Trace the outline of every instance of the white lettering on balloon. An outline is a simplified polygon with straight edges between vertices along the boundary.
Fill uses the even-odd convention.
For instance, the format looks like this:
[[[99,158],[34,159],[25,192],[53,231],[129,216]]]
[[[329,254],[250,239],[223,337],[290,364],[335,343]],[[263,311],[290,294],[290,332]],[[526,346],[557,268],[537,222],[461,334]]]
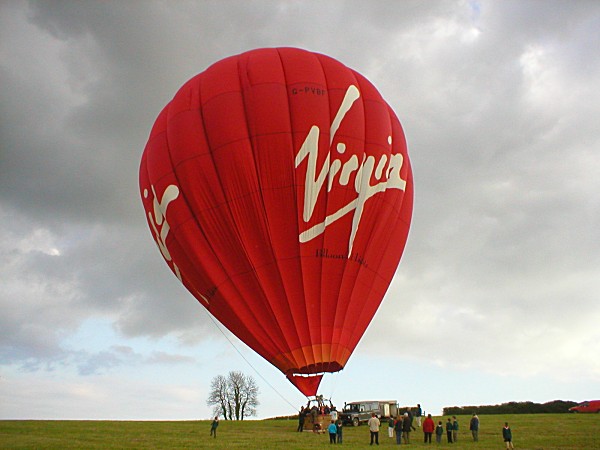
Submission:
[[[182,280],[178,267],[174,263],[166,244],[167,236],[171,228],[166,220],[167,206],[179,196],[179,188],[175,185],[169,185],[165,190],[159,203],[154,187],[155,186],[151,186],[153,197],[153,211],[147,211],[148,218],[158,246],[165,260],[173,263],[173,267],[176,275],[181,282]],[[144,189],[144,198],[148,198],[149,193],[147,189]]]
[[[296,168],[307,158],[303,215],[303,219],[306,223],[311,219],[320,193],[323,189],[328,177],[327,192],[331,191],[335,186],[336,179],[340,186],[346,186],[350,181],[351,176],[354,171],[354,187],[358,197],[330,215],[322,222],[301,233],[298,238],[301,243],[308,242],[323,233],[328,226],[347,214],[354,211],[348,249],[348,256],[352,255],[352,248],[366,202],[375,195],[389,188],[405,190],[406,180],[402,180],[400,172],[403,164],[403,157],[401,153],[391,155],[388,162],[388,156],[383,154],[377,163],[375,157],[364,155],[360,164],[357,155],[352,155],[343,165],[340,159],[331,159],[331,152],[327,154],[325,161],[317,174],[318,145],[320,130],[318,126],[313,125],[298,152],[295,159]],[[330,147],[340,125],[353,104],[361,96],[357,86],[351,85],[347,90],[343,100],[330,127]],[[346,145],[341,142],[336,145],[336,151],[342,155],[346,150]],[[378,182],[371,186],[371,179],[373,175]],[[388,145],[392,143],[391,136],[388,136]]]
[[[157,196],[153,185],[151,185],[153,197],[153,211],[147,213],[150,225],[155,236],[157,244],[165,260],[172,263],[175,274],[183,284],[183,280],[179,269],[172,259],[171,255],[166,245],[166,240],[170,231],[170,227],[166,219],[167,209],[170,203],[178,198],[180,193],[179,188],[175,185],[170,185],[166,188],[160,201],[157,200]],[[208,305],[210,303],[207,297],[200,292],[196,291],[199,297]],[[144,189],[144,198],[148,198],[149,193],[147,189]],[[211,291],[211,296],[215,294],[216,288]]]

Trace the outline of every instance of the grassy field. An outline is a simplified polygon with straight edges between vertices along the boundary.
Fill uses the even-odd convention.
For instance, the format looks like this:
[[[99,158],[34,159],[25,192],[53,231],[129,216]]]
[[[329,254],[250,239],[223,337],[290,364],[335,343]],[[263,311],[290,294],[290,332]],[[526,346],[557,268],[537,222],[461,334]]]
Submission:
[[[284,449],[289,450],[322,448],[330,445],[328,435],[296,432],[296,420],[263,420],[235,422],[221,421],[216,439],[209,437],[210,421],[142,422],[116,421],[0,421],[0,449],[112,449],[135,448],[170,449],[201,449],[205,448],[222,449]],[[456,449],[504,449],[501,431],[504,422],[508,421],[513,432],[513,441],[516,449],[600,449],[600,414],[540,414],[536,415],[480,415],[481,424],[479,442],[473,442],[468,429],[469,416],[458,416],[460,427],[458,443],[448,445],[444,440],[439,445],[434,442],[430,447],[444,447]],[[349,426],[344,428],[342,445],[347,448],[367,448],[369,441],[369,430],[365,425],[356,428]],[[396,447],[395,438],[389,439],[386,424],[380,430],[380,447]],[[410,448],[426,447],[421,430],[411,434]]]

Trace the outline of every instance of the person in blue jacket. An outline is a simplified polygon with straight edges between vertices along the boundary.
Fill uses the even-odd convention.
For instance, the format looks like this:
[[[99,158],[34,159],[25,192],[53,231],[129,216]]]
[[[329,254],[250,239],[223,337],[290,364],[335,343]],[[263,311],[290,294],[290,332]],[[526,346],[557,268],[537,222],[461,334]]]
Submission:
[[[330,444],[336,444],[337,432],[337,427],[334,420],[330,420],[332,421],[328,427],[328,431],[330,439]]]

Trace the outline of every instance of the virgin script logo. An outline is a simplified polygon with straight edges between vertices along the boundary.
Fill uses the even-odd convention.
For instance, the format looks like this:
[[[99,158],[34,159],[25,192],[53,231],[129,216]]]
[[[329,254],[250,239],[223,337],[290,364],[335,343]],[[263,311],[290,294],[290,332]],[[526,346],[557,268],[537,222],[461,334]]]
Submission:
[[[170,226],[166,219],[167,210],[170,203],[179,198],[180,192],[179,188],[175,185],[171,183],[164,191],[159,201],[153,185],[151,185],[152,194],[146,188],[143,192],[144,198],[148,198],[151,194],[152,196],[152,211],[147,211],[147,218],[159,249],[164,259],[172,264],[176,276],[183,284],[183,279],[179,267],[175,264],[166,244],[167,237],[170,231]],[[208,306],[210,297],[214,296],[217,287],[212,287],[206,295],[194,290],[194,291]]]
[[[152,196],[153,212],[147,211],[148,221],[155,237],[156,242],[163,257],[167,262],[172,262],[175,273],[178,279],[182,281],[179,269],[172,260],[171,255],[166,245],[166,240],[170,230],[170,226],[166,219],[167,208],[170,203],[179,197],[179,188],[174,185],[169,185],[165,190],[160,201],[158,199],[153,185],[151,186]],[[143,192],[144,198],[148,198],[149,192],[145,188]]]
[[[325,187],[327,180],[327,192],[331,192],[335,187],[337,182],[340,186],[346,186],[350,181],[351,176],[354,172],[354,187],[357,194],[357,198],[326,217],[324,221],[315,225],[299,234],[299,241],[303,243],[311,240],[323,233],[328,226],[347,214],[353,212],[352,226],[348,246],[348,256],[352,255],[352,248],[366,202],[375,195],[388,189],[399,189],[405,191],[406,181],[402,179],[400,173],[403,163],[403,155],[399,153],[391,155],[388,163],[388,156],[384,154],[377,162],[374,156],[364,154],[360,163],[357,154],[352,155],[343,165],[340,159],[331,160],[333,151],[328,153],[322,167],[317,168],[317,161],[319,153],[319,140],[320,130],[318,126],[313,125],[298,152],[295,159],[295,167],[298,168],[303,161],[307,160],[303,214],[303,220],[308,223],[312,216],[320,194]],[[330,127],[330,149],[337,132],[346,115],[360,95],[358,88],[354,85],[350,85]],[[345,153],[347,145],[340,141],[336,146],[336,150],[340,155]],[[388,135],[388,143],[391,147],[392,139]],[[371,181],[373,176],[376,182],[372,186]]]

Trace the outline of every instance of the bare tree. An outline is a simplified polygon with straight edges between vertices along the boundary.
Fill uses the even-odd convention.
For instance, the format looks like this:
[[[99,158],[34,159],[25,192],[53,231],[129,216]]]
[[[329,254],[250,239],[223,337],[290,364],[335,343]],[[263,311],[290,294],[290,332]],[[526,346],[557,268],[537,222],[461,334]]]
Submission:
[[[213,415],[223,415],[225,420],[230,420],[230,410],[228,406],[230,402],[229,397],[227,380],[223,375],[218,375],[211,380],[211,389],[207,403],[209,406],[213,405]]]
[[[222,415],[225,420],[243,420],[247,417],[255,416],[257,411],[256,408],[259,404],[258,398],[259,390],[255,381],[251,376],[245,375],[241,372],[231,371],[226,378],[220,374],[211,380],[211,389],[207,403],[209,406],[213,406],[213,413],[216,415]]]

